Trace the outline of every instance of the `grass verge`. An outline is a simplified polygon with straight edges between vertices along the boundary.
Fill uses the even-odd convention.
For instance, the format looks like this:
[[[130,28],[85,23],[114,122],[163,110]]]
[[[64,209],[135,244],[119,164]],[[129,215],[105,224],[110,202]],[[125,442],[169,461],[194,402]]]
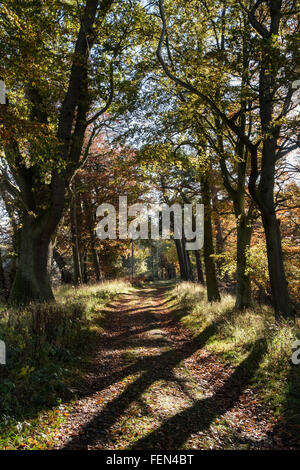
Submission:
[[[119,280],[77,288],[66,286],[56,291],[56,302],[46,304],[34,303],[23,309],[2,309],[0,316],[0,337],[7,345],[7,366],[2,366],[0,380],[0,449],[45,449],[52,446],[57,438],[55,430],[68,414],[68,407],[65,403],[71,403],[74,398],[73,384],[79,379],[81,361],[91,353],[101,330],[101,318],[104,305],[121,294],[130,292],[132,288],[130,284]]]
[[[234,305],[235,301],[234,296],[223,294],[221,302],[208,303],[205,289],[200,285],[184,282],[177,285],[167,293],[170,309],[185,327],[196,337],[202,331],[215,325],[213,332],[208,339],[206,345],[207,350],[217,355],[221,360],[228,361],[235,366],[241,364],[250,353],[255,343],[261,339],[266,341],[266,350],[261,361],[254,366],[255,372],[252,381],[252,385],[259,393],[266,405],[278,418],[281,427],[287,439],[292,439],[295,445],[300,445],[299,435],[300,419],[300,365],[294,365],[291,360],[293,351],[292,346],[295,340],[300,339],[300,332],[299,325],[287,322],[279,324],[275,322],[272,310],[265,306],[255,306],[242,312],[235,311]]]

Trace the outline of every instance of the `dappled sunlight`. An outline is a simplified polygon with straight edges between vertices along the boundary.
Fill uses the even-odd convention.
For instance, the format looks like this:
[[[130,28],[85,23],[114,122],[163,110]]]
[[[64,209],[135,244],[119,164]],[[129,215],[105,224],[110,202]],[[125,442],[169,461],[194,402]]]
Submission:
[[[210,313],[211,322],[206,321],[198,330],[198,334],[193,330],[194,340],[189,337],[186,330],[171,317],[168,308],[168,296],[173,297],[176,289],[180,290],[180,286],[174,288],[165,290],[141,289],[135,292],[130,301],[123,304],[122,298],[112,304],[106,314],[105,331],[99,351],[93,362],[86,389],[94,392],[83,395],[82,400],[87,411],[91,406],[91,412],[77,410],[71,421],[64,426],[61,432],[62,439],[61,446],[66,449],[128,449],[217,448],[221,445],[231,447],[233,442],[242,447],[270,446],[267,434],[274,426],[274,422],[263,425],[263,418],[254,422],[252,417],[260,405],[260,399],[254,400],[249,385],[266,351],[266,344],[259,338],[249,344],[244,355],[240,357],[236,368],[224,362],[209,346],[214,343],[214,338],[228,322],[233,312],[230,308],[230,300],[226,299],[223,305],[225,312],[219,306]],[[241,410],[244,402],[248,403],[250,395],[254,406],[249,416]],[[185,284],[182,291],[188,289],[189,284]],[[251,433],[249,422],[253,420]],[[200,299],[196,287],[196,298]],[[188,305],[192,305],[192,294]],[[75,423],[85,423],[79,426]]]
[[[296,0],[181,1],[109,0],[28,1],[3,0],[0,9],[0,450],[91,450],[278,449],[300,449],[299,427],[300,419],[300,248],[299,243],[300,187],[298,179],[300,86],[298,58],[300,11]],[[186,454],[163,460],[163,451],[152,454],[150,463],[187,464]],[[144,463],[148,460],[118,457],[113,452],[105,464]]]
[[[203,288],[187,283],[175,286],[170,284],[147,288],[133,288],[126,283],[121,287],[127,291],[118,298],[114,296],[115,286],[99,285],[87,289],[87,294],[82,288],[78,288],[78,296],[87,296],[88,301],[85,312],[89,319],[90,331],[95,333],[92,354],[81,370],[81,383],[76,385],[78,398],[71,403],[65,402],[58,411],[56,422],[59,427],[54,437],[55,448],[72,449],[124,450],[129,449],[166,449],[271,448],[278,424],[277,419],[263,403],[263,399],[274,400],[274,390],[284,378],[282,364],[288,360],[287,340],[292,338],[293,332],[291,325],[280,326],[271,321],[268,309],[262,309],[263,315],[249,309],[244,312],[235,312],[231,296],[226,296],[220,303],[205,303]],[[264,387],[263,393],[255,391],[251,386],[254,382],[260,391]],[[99,302],[101,292],[111,292]],[[285,392],[279,388],[280,402]]]

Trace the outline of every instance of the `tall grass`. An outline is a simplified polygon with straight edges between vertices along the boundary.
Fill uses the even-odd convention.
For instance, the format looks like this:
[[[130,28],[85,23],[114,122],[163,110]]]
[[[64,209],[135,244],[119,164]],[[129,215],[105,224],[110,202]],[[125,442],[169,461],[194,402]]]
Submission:
[[[208,338],[206,346],[208,350],[215,354],[222,360],[228,360],[237,367],[248,355],[256,341],[263,338],[266,345],[265,353],[260,363],[255,365],[256,369],[253,379],[253,384],[259,391],[262,397],[274,411],[288,422],[300,423],[300,365],[293,365],[291,361],[293,342],[300,337],[299,327],[293,323],[283,323],[279,324],[274,321],[274,315],[270,307],[258,306],[239,312],[234,309],[235,300],[233,296],[226,294],[222,296],[221,302],[208,303],[205,290],[201,285],[184,282],[175,286],[170,293],[170,305],[182,324],[196,336],[209,326],[215,325],[214,334]]]
[[[0,412],[2,416],[21,416],[35,412],[39,408],[56,404],[63,396],[67,396],[70,391],[70,385],[72,381],[72,368],[76,367],[83,353],[89,349],[97,338],[98,330],[92,326],[93,319],[97,317],[97,325],[103,315],[102,310],[105,303],[116,296],[129,291],[131,287],[128,283],[120,280],[76,288],[72,287],[63,287],[56,291],[56,302],[46,303],[33,303],[23,309],[4,309],[0,314],[0,337],[7,345],[7,365],[2,368],[0,382]]]

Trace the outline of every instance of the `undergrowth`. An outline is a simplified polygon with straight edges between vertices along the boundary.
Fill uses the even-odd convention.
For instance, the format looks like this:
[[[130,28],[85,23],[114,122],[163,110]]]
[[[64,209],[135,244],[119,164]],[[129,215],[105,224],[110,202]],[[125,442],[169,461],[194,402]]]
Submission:
[[[221,301],[208,303],[205,288],[200,285],[184,282],[177,285],[168,293],[171,309],[180,321],[195,337],[204,330],[210,327],[213,333],[209,337],[206,344],[207,349],[218,356],[222,360],[228,360],[235,366],[239,365],[249,354],[258,340],[264,340],[265,350],[262,360],[253,364],[253,375],[252,384],[260,393],[265,402],[279,418],[288,432],[295,436],[299,433],[300,417],[300,365],[294,365],[291,360],[293,351],[292,346],[295,340],[300,338],[299,324],[290,322],[280,323],[275,323],[273,311],[270,307],[256,305],[252,308],[239,312],[234,309],[235,300],[233,296],[227,294],[223,295]]]
[[[62,401],[72,399],[74,392],[72,388],[73,381],[77,379],[81,359],[91,351],[100,331],[103,306],[113,298],[132,289],[129,283],[119,280],[76,288],[65,286],[56,291],[56,302],[48,303],[33,303],[23,309],[2,309],[0,316],[0,337],[7,345],[7,366],[0,366],[0,448],[19,448],[23,446],[31,448],[39,448],[39,438],[31,438],[32,429],[39,425],[47,426],[48,434],[63,418],[65,410]],[[46,442],[44,436],[41,441]]]

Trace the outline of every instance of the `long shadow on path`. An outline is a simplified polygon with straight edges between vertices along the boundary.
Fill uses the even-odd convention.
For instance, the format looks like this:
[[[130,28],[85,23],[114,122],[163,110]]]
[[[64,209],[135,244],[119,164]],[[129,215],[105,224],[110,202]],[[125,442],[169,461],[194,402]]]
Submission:
[[[175,347],[158,355],[152,356],[142,356],[134,363],[115,372],[112,370],[103,377],[101,383],[96,379],[94,384],[90,387],[91,393],[106,388],[128,376],[140,373],[139,377],[109,403],[87,423],[81,427],[80,435],[74,437],[65,444],[64,449],[85,449],[100,445],[104,448],[109,439],[109,430],[118,420],[130,405],[137,400],[154,382],[163,380],[171,382],[175,380],[173,369],[182,361],[186,359],[205,346],[209,338],[213,336],[222,323],[229,317],[218,320],[210,325],[192,340],[175,343]],[[265,340],[258,340],[254,345],[247,358],[241,363],[220,388],[216,390],[213,396],[196,401],[193,405],[162,423],[159,428],[134,443],[130,448],[135,449],[179,449],[191,434],[208,428],[215,418],[222,415],[234,405],[243,391],[248,385],[266,349]],[[167,322],[173,322],[169,315],[162,315],[162,319],[158,321],[157,307],[150,306],[142,310],[138,308],[136,313],[131,309],[126,327],[128,337],[116,331],[116,337],[111,339],[111,346],[112,350],[128,345],[132,339],[131,334],[136,335],[136,331],[144,331],[151,330],[155,324],[158,329]],[[154,339],[151,341],[147,340],[146,346],[156,348],[162,346],[160,341]],[[145,346],[145,339],[142,335],[141,339],[135,337],[134,347]],[[152,291],[141,294],[145,300],[150,299],[152,295]],[[113,329],[113,317],[110,323]]]

